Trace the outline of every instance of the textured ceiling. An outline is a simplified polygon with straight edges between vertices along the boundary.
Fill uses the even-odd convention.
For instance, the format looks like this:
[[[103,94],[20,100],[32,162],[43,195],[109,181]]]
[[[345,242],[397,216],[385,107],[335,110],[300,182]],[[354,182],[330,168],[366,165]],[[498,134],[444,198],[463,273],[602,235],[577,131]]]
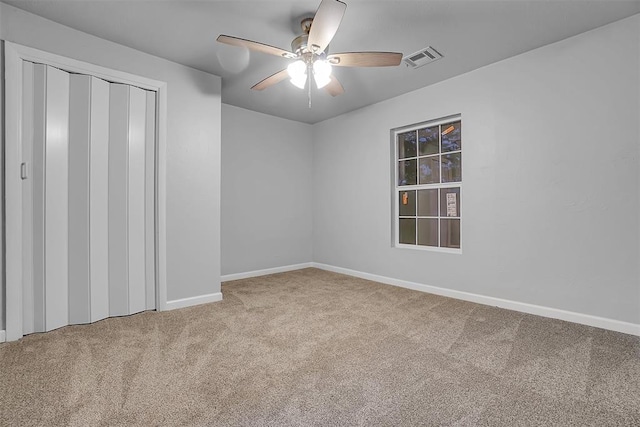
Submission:
[[[307,107],[307,94],[286,81],[260,92],[252,91],[250,87],[265,77],[286,67],[288,60],[216,43],[218,34],[233,35],[289,49],[291,41],[300,31],[300,19],[315,12],[320,1],[219,1],[71,0],[1,0],[6,3],[87,33],[223,77],[222,99],[225,103],[297,121],[313,123],[426,86],[512,56],[589,30],[640,12],[640,1],[544,0],[516,0],[378,1],[346,0],[347,8],[343,21],[330,47],[330,52],[378,50],[403,52],[405,56],[431,44],[445,57],[416,70],[402,66],[391,68],[333,68],[347,91],[334,99],[323,91],[312,90],[312,109]]]

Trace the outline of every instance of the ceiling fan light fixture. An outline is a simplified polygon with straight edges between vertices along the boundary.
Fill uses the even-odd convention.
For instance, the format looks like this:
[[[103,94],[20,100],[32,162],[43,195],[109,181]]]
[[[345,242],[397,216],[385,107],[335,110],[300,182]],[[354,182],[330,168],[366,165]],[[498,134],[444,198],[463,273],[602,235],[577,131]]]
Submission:
[[[314,77],[318,89],[322,88],[328,84],[331,80],[330,76],[331,76],[332,69],[331,65],[329,61],[323,60],[316,60],[313,65],[313,69]]]
[[[306,84],[307,76],[306,71],[307,67],[305,63],[301,60],[297,60],[288,65],[287,71],[291,79],[291,83],[300,89],[304,89]]]

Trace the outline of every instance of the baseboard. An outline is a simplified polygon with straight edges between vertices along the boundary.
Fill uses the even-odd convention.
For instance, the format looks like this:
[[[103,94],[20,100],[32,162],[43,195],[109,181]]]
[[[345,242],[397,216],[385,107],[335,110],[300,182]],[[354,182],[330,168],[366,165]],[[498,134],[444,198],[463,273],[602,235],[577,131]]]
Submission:
[[[622,321],[584,314],[547,307],[492,297],[432,286],[396,279],[325,264],[319,263],[312,263],[313,267],[382,283],[443,296],[506,309],[547,317],[624,333],[632,335],[640,336],[640,325]]]
[[[243,279],[285,272],[297,270],[307,268],[313,267],[313,262],[309,262],[307,263],[303,263],[279,267],[271,268],[240,273],[230,274],[221,276],[221,281],[223,282]]]
[[[167,310],[171,310],[193,306],[208,303],[221,301],[223,298],[221,291],[216,293],[208,294],[199,296],[167,301],[165,308]]]
[[[5,330],[0,330],[0,343],[2,343],[6,341],[6,334]]]

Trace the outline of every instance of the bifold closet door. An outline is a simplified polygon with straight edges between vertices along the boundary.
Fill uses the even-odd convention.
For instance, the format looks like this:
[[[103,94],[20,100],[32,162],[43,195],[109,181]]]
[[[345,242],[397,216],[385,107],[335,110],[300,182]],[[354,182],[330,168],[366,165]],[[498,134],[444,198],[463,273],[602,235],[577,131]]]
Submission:
[[[155,93],[126,85],[111,83],[92,76],[68,73],[50,66],[23,62],[23,117],[23,155],[26,161],[23,180],[24,244],[23,296],[24,312],[23,326],[25,333],[47,331],[69,324],[89,323],[111,316],[127,315],[155,308]]]

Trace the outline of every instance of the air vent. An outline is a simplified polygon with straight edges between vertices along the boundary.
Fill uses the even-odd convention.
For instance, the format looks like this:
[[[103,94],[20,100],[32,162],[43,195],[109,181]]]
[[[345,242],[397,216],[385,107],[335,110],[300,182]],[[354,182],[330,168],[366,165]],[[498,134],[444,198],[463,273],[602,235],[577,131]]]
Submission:
[[[403,58],[403,62],[409,67],[414,68],[418,68],[444,57],[434,48],[430,46],[426,48],[407,56]]]

